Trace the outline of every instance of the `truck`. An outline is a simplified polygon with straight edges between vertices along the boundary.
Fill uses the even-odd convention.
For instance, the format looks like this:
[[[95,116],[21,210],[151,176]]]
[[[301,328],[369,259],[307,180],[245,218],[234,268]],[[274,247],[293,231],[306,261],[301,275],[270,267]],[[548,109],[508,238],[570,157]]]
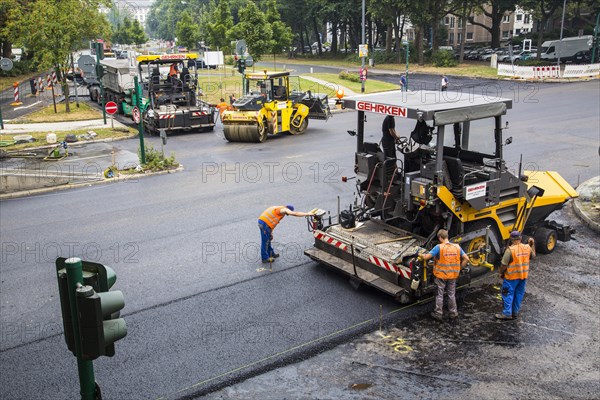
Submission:
[[[131,65],[130,60],[124,59],[103,59],[99,62],[103,67],[102,83],[104,90],[105,102],[110,101],[114,101],[117,105],[119,114],[124,115],[131,116],[133,108],[137,105],[136,92],[134,86],[134,78],[137,73],[137,69]],[[85,78],[88,88],[90,99],[99,103],[101,102],[100,91],[100,84],[95,74],[88,74]],[[142,97],[140,100],[142,111],[147,107],[148,99]]]
[[[431,263],[421,262],[418,254],[430,250],[437,242],[437,232],[442,228],[448,230],[451,242],[459,244],[469,256],[469,264],[460,271],[458,286],[470,284],[497,268],[512,230],[519,230],[527,237],[534,237],[538,253],[552,253],[558,241],[569,241],[574,230],[570,227],[548,219],[549,215],[579,194],[555,171],[522,170],[520,162],[517,172],[510,170],[504,158],[505,148],[513,141],[511,136],[504,140],[502,118],[512,107],[512,99],[491,99],[471,93],[449,101],[443,99],[440,92],[416,91],[353,96],[342,100],[346,109],[357,110],[357,129],[349,132],[357,141],[354,162],[356,189],[354,200],[342,211],[339,198],[337,216],[315,209],[308,226],[314,237],[314,246],[304,251],[309,258],[348,276],[353,283],[371,285],[405,304],[431,294],[435,288]],[[364,123],[367,112],[377,116],[393,115],[397,118],[415,121],[414,129],[408,137],[400,137],[396,148],[402,155],[401,159],[386,157],[377,143],[364,142]]]
[[[166,134],[199,131],[213,131],[215,124],[217,112],[215,107],[200,99],[201,92],[198,86],[197,61],[198,56],[195,52],[182,54],[163,54],[143,55],[137,56],[138,71],[143,91],[143,96],[148,99],[147,106],[142,110],[143,127],[149,134],[156,134],[164,130]],[[160,73],[162,68],[167,70],[172,66],[178,66],[178,73],[172,76]]]
[[[593,35],[584,35],[586,36],[564,38],[562,40],[554,40],[543,42],[541,49],[541,59],[548,60],[556,60],[559,56],[562,61],[566,62],[569,61],[573,61],[573,57],[580,51],[587,51],[591,49],[593,41]]]
[[[270,72],[266,70],[261,72],[243,74],[243,96],[233,103],[234,110],[224,111],[221,117],[224,129],[224,137],[231,142],[264,142],[269,134],[274,135],[286,132],[296,135],[304,133],[308,126],[309,119],[315,119],[328,120],[331,114],[328,102],[328,95],[290,90],[289,71],[277,72]]]

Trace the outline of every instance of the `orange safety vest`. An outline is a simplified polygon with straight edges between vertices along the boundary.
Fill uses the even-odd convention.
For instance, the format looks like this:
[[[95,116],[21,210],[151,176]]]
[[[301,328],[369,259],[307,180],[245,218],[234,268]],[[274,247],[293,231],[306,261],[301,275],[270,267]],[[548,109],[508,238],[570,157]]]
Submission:
[[[531,250],[530,245],[520,243],[515,245],[509,246],[512,255],[512,259],[504,275],[505,279],[510,280],[523,279],[527,279],[528,275],[529,265]]]
[[[223,102],[219,103],[215,106],[219,109],[219,113],[222,114],[222,112],[228,109],[229,105],[227,103]]]
[[[273,230],[285,215],[285,214],[281,213],[281,209],[286,208],[283,206],[274,206],[265,210],[258,219],[263,221]]]
[[[176,65],[174,64],[173,63],[170,67],[170,69],[168,75],[171,76],[176,76],[177,72]]]
[[[434,260],[434,266],[433,270],[434,276],[440,279],[450,280],[451,279],[457,279],[460,272],[461,263],[460,246],[452,243],[444,243],[439,245],[440,247],[439,259]]]

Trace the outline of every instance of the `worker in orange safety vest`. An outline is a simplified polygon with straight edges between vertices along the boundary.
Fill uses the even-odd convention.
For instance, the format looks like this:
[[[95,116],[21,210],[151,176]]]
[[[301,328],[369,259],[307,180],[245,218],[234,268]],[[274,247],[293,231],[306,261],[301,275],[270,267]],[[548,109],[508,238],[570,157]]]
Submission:
[[[529,237],[528,244],[521,243],[522,237],[520,231],[513,231],[510,235],[510,239],[511,243],[504,253],[501,263],[501,267],[499,271],[499,275],[504,278],[502,288],[503,312],[495,315],[495,318],[501,320],[508,320],[517,319],[525,292],[529,269],[529,263],[531,256],[536,257],[534,239]]]
[[[279,223],[286,215],[290,215],[299,217],[309,216],[313,214],[302,212],[295,212],[293,205],[288,205],[284,206],[274,206],[267,209],[261,214],[258,220],[258,224],[261,235],[261,256],[263,264],[273,262],[275,258],[279,257],[279,254],[275,253],[272,247],[271,242],[273,238],[272,232]]]
[[[443,304],[444,294],[447,290],[448,298],[448,305],[450,317],[453,319],[458,317],[457,305],[455,296],[456,286],[456,282],[459,276],[461,268],[465,267],[469,261],[468,257],[458,244],[449,243],[448,231],[444,229],[440,229],[437,234],[439,244],[434,247],[429,253],[418,255],[421,260],[426,261],[433,258],[434,262],[433,274],[434,274],[437,291],[434,310],[431,314],[434,319],[441,321],[443,317]]]

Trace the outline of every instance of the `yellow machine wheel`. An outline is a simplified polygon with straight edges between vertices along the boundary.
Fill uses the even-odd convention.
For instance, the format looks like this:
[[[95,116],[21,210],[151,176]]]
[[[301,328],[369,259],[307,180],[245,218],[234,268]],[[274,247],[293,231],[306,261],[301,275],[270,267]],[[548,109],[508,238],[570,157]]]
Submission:
[[[543,227],[536,230],[534,237],[536,250],[543,254],[547,254],[552,253],[556,246],[557,240],[557,234],[555,230]]]
[[[486,228],[489,224],[490,228],[490,237],[492,235],[500,240],[502,239],[497,230],[493,221],[487,220],[482,220],[471,223],[467,227],[466,232],[471,232],[480,230]],[[464,244],[463,248],[466,253],[470,253],[476,251],[482,247],[485,247],[486,242],[485,233],[484,235],[476,237]],[[484,258],[477,253],[468,255],[470,264],[474,266],[483,266],[484,262]],[[490,264],[495,264],[498,259],[499,255],[495,250],[493,245],[490,244],[490,252],[487,257],[487,262]],[[500,243],[500,247],[502,247],[502,243]]]
[[[290,124],[290,133],[294,135],[298,135],[304,133],[306,130],[308,126],[308,118],[305,118],[302,122],[298,128],[297,128]]]

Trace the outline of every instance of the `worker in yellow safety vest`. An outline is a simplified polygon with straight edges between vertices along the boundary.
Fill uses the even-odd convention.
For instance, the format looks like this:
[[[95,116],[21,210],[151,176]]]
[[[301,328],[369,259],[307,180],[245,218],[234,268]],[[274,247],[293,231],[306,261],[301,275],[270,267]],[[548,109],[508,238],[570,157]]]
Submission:
[[[444,294],[447,290],[448,298],[448,305],[450,317],[453,319],[458,317],[457,305],[455,296],[456,286],[456,282],[459,276],[461,268],[465,267],[468,262],[468,257],[458,244],[450,243],[449,240],[448,231],[444,229],[440,229],[437,234],[439,244],[434,247],[429,253],[418,255],[421,260],[426,261],[432,258],[434,259],[434,264],[433,273],[435,278],[434,280],[437,290],[435,305],[435,309],[431,314],[434,319],[441,321],[443,317],[443,304]]]
[[[520,231],[513,231],[510,235],[511,245],[506,249],[501,262],[501,267],[499,271],[499,275],[504,278],[502,288],[503,312],[495,315],[495,318],[501,320],[508,320],[517,319],[525,292],[526,285],[526,281],[528,277],[530,256],[536,257],[534,239],[529,237],[528,244],[521,243],[522,237]]]
[[[261,256],[263,264],[273,262],[275,258],[280,256],[274,252],[271,244],[272,238],[273,240],[272,232],[279,223],[286,215],[290,215],[299,217],[309,216],[313,214],[302,212],[295,212],[293,205],[288,205],[284,206],[272,206],[265,210],[260,216],[258,220],[258,224],[261,235]]]

